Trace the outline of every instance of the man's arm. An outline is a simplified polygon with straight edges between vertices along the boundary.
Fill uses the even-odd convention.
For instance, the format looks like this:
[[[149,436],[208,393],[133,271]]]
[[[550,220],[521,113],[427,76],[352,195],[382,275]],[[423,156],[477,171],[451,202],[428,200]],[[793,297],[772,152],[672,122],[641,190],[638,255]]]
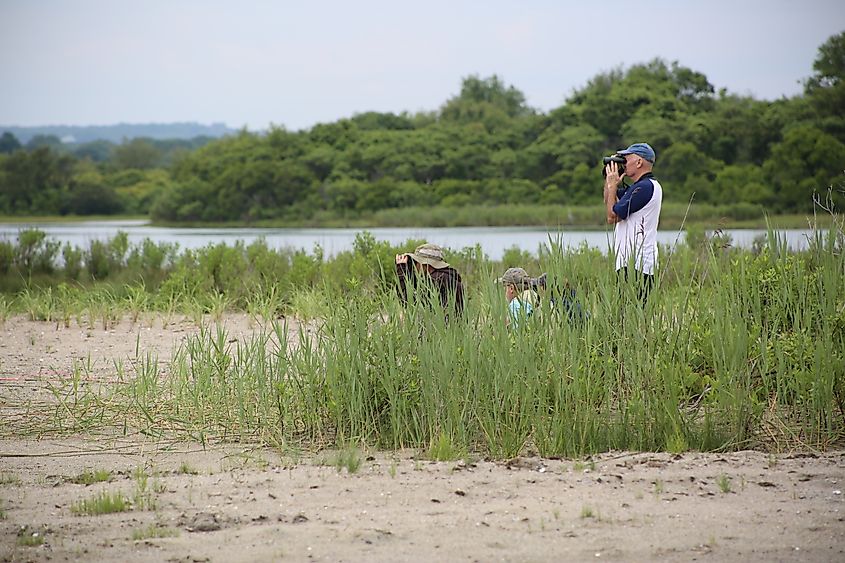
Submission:
[[[640,210],[646,206],[652,198],[654,191],[653,183],[648,178],[637,182],[630,187],[614,206],[613,210],[619,221],[627,219],[630,214]]]
[[[407,259],[404,261],[400,261],[397,256],[396,270],[398,281],[398,288],[397,286],[400,301],[403,305],[407,305],[408,301],[408,290],[407,286],[409,283],[413,284],[414,278],[413,268],[409,263]]]
[[[604,200],[606,208],[606,218],[608,224],[613,224],[619,222],[619,218],[614,211],[613,208],[617,201],[617,197],[616,188],[613,186],[608,186],[606,181],[604,189]]]
[[[618,167],[615,162],[611,162],[606,165],[606,174],[604,188],[604,199],[606,210],[606,218],[608,224],[615,224],[621,220],[614,211],[613,206],[618,202],[617,187],[622,180],[618,172]]]

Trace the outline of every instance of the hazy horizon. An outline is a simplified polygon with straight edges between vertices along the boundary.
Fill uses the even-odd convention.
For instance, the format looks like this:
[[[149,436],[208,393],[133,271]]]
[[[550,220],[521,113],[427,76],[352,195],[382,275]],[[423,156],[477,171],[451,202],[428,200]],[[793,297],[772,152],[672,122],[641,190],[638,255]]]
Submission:
[[[0,125],[25,127],[192,123],[259,130],[275,125],[297,130],[369,111],[411,113],[435,111],[459,90],[465,76],[496,76],[523,92],[530,106],[544,112],[561,105],[577,89],[602,72],[660,58],[702,72],[717,90],[769,100],[801,94],[819,47],[830,36],[845,30],[845,12],[837,1],[819,0],[805,3],[719,0],[693,5],[662,0],[643,1],[636,4],[612,0],[599,7],[584,3],[540,1],[514,5],[505,1],[448,3],[441,0],[409,7],[381,1],[367,1],[353,5],[335,2],[291,3],[198,1],[164,2],[155,0],[137,6],[96,0],[48,0],[36,3],[6,0],[0,1],[0,72],[5,81],[0,93]]]

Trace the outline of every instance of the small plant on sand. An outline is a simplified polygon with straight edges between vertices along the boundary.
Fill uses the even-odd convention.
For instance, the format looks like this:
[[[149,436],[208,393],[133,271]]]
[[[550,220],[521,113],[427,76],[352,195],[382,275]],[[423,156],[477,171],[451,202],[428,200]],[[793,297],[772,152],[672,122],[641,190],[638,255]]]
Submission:
[[[732,489],[731,484],[731,478],[724,474],[721,474],[716,480],[718,486],[721,492],[724,494],[730,493]]]
[[[258,293],[255,295],[247,298],[247,312],[251,319],[257,322],[270,321],[276,318],[278,312],[282,306],[282,298],[274,285],[267,293]]]
[[[595,516],[594,510],[589,506],[588,505],[584,505],[581,510],[580,517],[583,519],[590,518],[594,518]]]
[[[595,471],[596,469],[596,464],[594,460],[586,460],[584,461],[578,460],[573,463],[572,471],[574,472]]]
[[[133,324],[137,322],[141,314],[146,311],[149,307],[150,298],[143,283],[136,285],[129,285],[125,286],[125,290],[126,294],[125,303],[129,311],[131,321]]]
[[[334,465],[339,473],[344,467],[349,474],[354,474],[360,469],[361,463],[361,456],[357,449],[353,448],[347,448],[338,452],[334,462]]]
[[[289,307],[290,312],[301,320],[306,321],[313,319],[324,318],[329,313],[331,306],[327,298],[325,293],[314,289],[303,289],[293,293]]]
[[[397,468],[398,466],[396,461],[394,460],[389,467],[388,471],[391,478],[395,478],[397,473]]]
[[[0,475],[0,485],[20,485],[20,480],[18,476],[13,473],[9,472],[2,472]]]
[[[69,479],[72,483],[84,485],[90,485],[96,483],[109,481],[111,478],[111,471],[101,469],[99,470],[86,470],[73,478]]]
[[[0,326],[2,326],[10,315],[11,311],[12,304],[11,300],[7,300],[5,296],[0,296]]]
[[[685,452],[689,449],[689,445],[684,437],[679,431],[667,438],[666,445],[666,451],[670,453],[677,454]]]
[[[436,461],[449,461],[459,459],[463,456],[463,452],[457,447],[446,432],[440,432],[436,439],[432,440],[429,448],[428,455],[429,458]]]
[[[179,534],[178,530],[154,523],[150,524],[150,525],[133,530],[131,540],[136,541],[154,538],[158,538],[177,537]]]
[[[20,293],[18,298],[24,311],[28,314],[29,319],[35,321],[52,321],[56,313],[52,289],[48,287],[45,291],[39,293],[26,288]]]
[[[36,547],[42,545],[44,542],[44,531],[34,530],[34,531],[28,526],[22,526],[18,532],[17,537],[17,545],[25,547]]]
[[[716,547],[718,545],[717,542],[715,535],[711,534],[708,539],[707,545],[712,548],[712,547]]]
[[[178,468],[177,473],[187,475],[197,475],[199,474],[198,470],[197,470],[186,461],[183,461]]]
[[[231,300],[224,293],[215,291],[210,294],[206,297],[205,311],[211,315],[212,319],[218,322],[222,320],[224,314],[231,306]]]
[[[71,510],[74,514],[91,516],[128,511],[130,508],[130,504],[122,493],[102,491],[89,499],[83,499],[71,505]]]
[[[133,497],[132,503],[135,509],[140,510],[156,510],[156,501],[153,490],[157,483],[149,484],[149,475],[143,467],[139,466],[134,472],[134,476],[136,480],[136,490]]]

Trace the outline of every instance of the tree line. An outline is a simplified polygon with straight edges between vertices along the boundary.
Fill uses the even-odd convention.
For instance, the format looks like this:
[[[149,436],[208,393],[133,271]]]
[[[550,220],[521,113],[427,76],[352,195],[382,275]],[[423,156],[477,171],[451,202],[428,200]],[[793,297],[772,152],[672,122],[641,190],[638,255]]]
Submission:
[[[648,141],[657,151],[656,173],[665,187],[666,201],[753,205],[777,213],[802,213],[812,209],[814,194],[826,195],[830,187],[835,205],[843,206],[845,155],[845,31],[822,43],[802,95],[769,102],[716,89],[702,73],[660,59],[600,73],[548,114],[529,107],[522,92],[497,77],[464,77],[460,92],[435,111],[410,114],[368,112],[294,132],[277,126],[259,134],[245,130],[224,138],[187,141],[130,140],[119,145],[103,142],[86,143],[69,150],[55,140],[35,137],[24,147],[9,132],[0,136],[0,213],[9,215],[142,213],[164,222],[284,221],[305,218],[359,216],[390,209],[492,205],[588,205],[600,200],[601,157],[635,141]]]

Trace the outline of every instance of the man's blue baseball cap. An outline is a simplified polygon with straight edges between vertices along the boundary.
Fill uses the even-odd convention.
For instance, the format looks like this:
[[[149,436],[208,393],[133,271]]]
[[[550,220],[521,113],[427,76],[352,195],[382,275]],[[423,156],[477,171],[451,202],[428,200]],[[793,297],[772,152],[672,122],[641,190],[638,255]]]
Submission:
[[[635,154],[654,164],[656,157],[655,152],[649,144],[645,143],[636,143],[631,145],[626,149],[617,152],[620,155]]]

